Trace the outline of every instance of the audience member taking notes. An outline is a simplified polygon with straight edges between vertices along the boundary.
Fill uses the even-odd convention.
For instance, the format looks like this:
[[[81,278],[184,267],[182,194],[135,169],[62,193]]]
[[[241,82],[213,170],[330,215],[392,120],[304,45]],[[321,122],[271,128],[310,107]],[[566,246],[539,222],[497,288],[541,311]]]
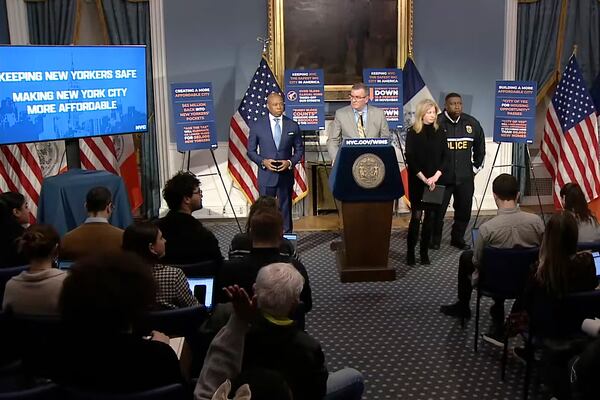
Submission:
[[[165,253],[166,240],[163,238],[162,233],[156,225],[150,222],[138,222],[129,226],[125,231],[123,237],[123,250],[131,252],[139,256],[152,272],[156,283],[156,295],[155,304],[158,309],[171,309],[189,307],[198,305],[198,301],[193,295],[190,289],[186,278],[182,270],[178,268],[160,264],[159,262]]]

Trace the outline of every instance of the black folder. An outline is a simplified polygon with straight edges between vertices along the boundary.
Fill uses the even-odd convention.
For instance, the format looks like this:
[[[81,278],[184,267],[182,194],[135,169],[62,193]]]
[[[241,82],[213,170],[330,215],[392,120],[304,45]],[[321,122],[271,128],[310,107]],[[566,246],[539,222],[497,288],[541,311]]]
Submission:
[[[445,189],[445,186],[441,185],[436,185],[433,191],[430,191],[427,185],[424,190],[422,198],[422,202],[430,204],[441,205],[443,201]]]

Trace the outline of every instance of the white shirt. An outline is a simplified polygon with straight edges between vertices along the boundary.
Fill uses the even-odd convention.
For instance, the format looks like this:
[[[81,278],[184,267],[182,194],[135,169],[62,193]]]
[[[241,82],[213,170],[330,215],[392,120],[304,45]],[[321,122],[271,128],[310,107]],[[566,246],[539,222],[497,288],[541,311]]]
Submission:
[[[108,219],[103,217],[87,217],[84,223],[109,223]]]

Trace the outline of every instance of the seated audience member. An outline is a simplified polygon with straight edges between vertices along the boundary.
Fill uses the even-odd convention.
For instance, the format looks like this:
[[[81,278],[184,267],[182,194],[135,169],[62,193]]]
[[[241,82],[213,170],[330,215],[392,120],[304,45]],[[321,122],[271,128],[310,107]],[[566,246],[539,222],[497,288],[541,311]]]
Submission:
[[[104,254],[119,251],[121,247],[123,234],[123,230],[114,226],[108,222],[113,210],[112,193],[105,187],[100,186],[92,188],[87,194],[85,205],[88,216],[83,224],[69,232],[63,237],[60,255],[62,259],[71,260],[76,260],[84,256],[94,253]]]
[[[474,245],[474,250],[463,251],[459,259],[458,278],[458,302],[448,305],[441,306],[440,311],[449,316],[460,318],[470,318],[471,314],[470,305],[473,275],[477,276],[484,248],[488,246],[497,248],[536,247],[540,245],[544,230],[544,224],[540,217],[534,214],[521,211],[518,206],[519,193],[517,180],[509,174],[501,174],[493,180],[493,194],[498,210],[498,214],[490,220],[482,224],[479,229],[479,234]],[[490,311],[493,323],[492,330],[486,337],[496,337],[501,336],[504,325],[504,299],[495,299]]]
[[[163,263],[170,264],[189,264],[207,261],[221,262],[223,258],[221,254],[218,242],[213,233],[206,229],[200,221],[192,216],[192,212],[202,208],[202,192],[199,187],[200,181],[190,172],[179,172],[167,182],[163,190],[163,196],[170,210],[167,215],[159,220],[158,225],[167,241],[166,252]]]
[[[283,375],[293,394],[293,400],[336,399],[360,399],[364,388],[362,373],[348,367],[328,375],[322,350],[318,341],[297,327],[289,317],[300,300],[299,296],[304,283],[302,276],[291,264],[277,263],[261,268],[256,279],[255,293],[258,312],[245,339],[242,371],[261,368],[277,371]]]
[[[547,224],[540,251],[539,260],[535,275],[534,286],[542,290],[544,294],[554,298],[561,298],[570,293],[594,290],[598,284],[594,260],[590,252],[586,251],[577,252],[578,234],[578,226],[576,218],[568,210],[554,215]]]
[[[236,234],[232,240],[230,245],[229,254],[229,259],[249,254],[252,248],[252,240],[250,236],[250,229],[252,218],[257,211],[265,209],[278,210],[277,200],[273,197],[264,195],[258,198],[252,205],[248,215],[246,227],[246,232]],[[282,256],[292,256],[297,259],[297,255],[293,244],[288,239],[282,238],[279,251]]]
[[[160,264],[159,262],[165,253],[165,241],[159,228],[154,224],[150,222],[138,222],[129,226],[125,231],[123,237],[123,250],[132,252],[141,257],[146,264],[151,268],[156,284],[156,298],[155,302],[158,308],[163,309],[171,309],[189,307],[198,305],[198,301],[193,295],[190,289],[186,278],[182,270],[178,268]]]
[[[252,293],[257,274],[263,266],[277,262],[290,262],[300,273],[305,281],[300,298],[302,302],[302,312],[309,312],[312,307],[312,295],[308,276],[305,266],[299,261],[294,259],[290,256],[280,254],[281,241],[283,233],[283,220],[279,210],[267,208],[256,211],[250,223],[251,252],[242,258],[231,260],[223,265],[219,270],[215,284],[216,289],[237,284],[248,293]],[[217,293],[217,302],[227,302],[228,298],[220,289]]]
[[[58,255],[59,247],[59,235],[51,225],[33,225],[27,229],[18,241],[21,252],[29,261],[27,270],[12,278],[7,282],[2,306],[3,310],[19,314],[42,315],[59,315],[58,302],[64,279],[66,278],[66,272],[55,268],[53,264]]]
[[[586,251],[577,252],[578,234],[578,228],[576,219],[570,211],[564,211],[552,216],[546,227],[543,240],[540,249],[539,260],[534,267],[534,272],[522,299],[517,299],[513,306],[513,313],[522,311],[524,306],[529,310],[535,305],[538,311],[548,307],[546,312],[550,312],[559,325],[563,318],[561,308],[554,309],[555,300],[559,300],[571,293],[594,290],[597,285],[596,269],[591,253]],[[576,340],[571,342],[569,346],[558,349],[549,349],[544,352],[542,379],[553,395],[560,399],[568,398],[569,387],[567,369],[567,364],[570,357],[576,353],[581,344]],[[543,335],[553,337],[561,333],[553,330],[557,327],[553,324],[538,326],[537,329],[543,331]],[[519,359],[527,359],[527,354],[524,348],[518,346],[512,350]]]
[[[194,400],[224,400],[230,398],[237,399],[248,398],[249,391],[253,400],[291,400],[291,392],[283,376],[278,372],[260,368],[248,370],[241,372],[241,365],[245,341],[245,336],[249,328],[249,324],[256,316],[256,298],[250,299],[245,290],[236,285],[224,288],[233,306],[234,312],[230,317],[227,323],[219,332],[211,342],[199,377],[194,392]]]
[[[23,226],[29,223],[30,212],[24,196],[19,193],[13,192],[0,193],[0,224],[2,228],[0,230],[0,268],[5,267],[13,267],[27,264],[27,259],[18,251],[17,239],[22,235],[25,230]]]
[[[560,190],[561,199],[564,209],[572,212],[575,216],[578,227],[578,241],[583,243],[596,242],[600,242],[600,224],[595,216],[588,207],[585,196],[580,186],[576,183],[567,183]]]
[[[62,318],[69,333],[53,358],[56,363],[52,377],[57,383],[77,388],[84,391],[118,393],[141,391],[176,383],[182,383],[182,378],[177,356],[169,344],[169,337],[159,332],[153,331],[150,339],[137,336],[132,333],[132,326],[152,305],[155,297],[154,282],[150,269],[136,256],[125,253],[83,258],[74,263],[69,275],[65,280],[60,300],[60,306]]]

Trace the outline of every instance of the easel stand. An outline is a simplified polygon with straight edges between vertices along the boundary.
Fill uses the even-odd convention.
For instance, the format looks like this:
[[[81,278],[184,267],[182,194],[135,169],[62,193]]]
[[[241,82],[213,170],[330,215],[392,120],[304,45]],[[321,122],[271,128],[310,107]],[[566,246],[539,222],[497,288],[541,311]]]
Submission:
[[[487,179],[482,198],[482,201],[480,201],[475,219],[473,223],[473,228],[477,227],[477,221],[483,204],[483,200],[487,191],[491,178],[494,168],[509,167],[526,168],[526,165],[521,166],[521,165],[510,164],[504,165],[496,165],[496,161],[500,150],[500,147],[503,142],[498,142],[497,148],[489,174]],[[525,143],[526,153],[527,151],[527,157],[529,161],[529,166],[531,174],[531,178],[534,185],[535,190],[541,215],[543,221],[545,221],[545,217],[542,206],[539,192],[533,166],[531,162],[531,156],[529,148],[529,144]]]
[[[231,198],[226,186],[214,153],[214,151],[211,147],[210,151],[217,173],[200,174],[196,176],[201,177],[218,175],[220,179],[223,188],[227,197],[227,201],[230,206],[235,220],[241,234],[243,232],[238,218],[231,200]],[[182,171],[183,169],[183,161],[184,163],[187,154],[187,171],[190,172],[191,155],[191,151],[187,151],[184,155],[182,165]]]

